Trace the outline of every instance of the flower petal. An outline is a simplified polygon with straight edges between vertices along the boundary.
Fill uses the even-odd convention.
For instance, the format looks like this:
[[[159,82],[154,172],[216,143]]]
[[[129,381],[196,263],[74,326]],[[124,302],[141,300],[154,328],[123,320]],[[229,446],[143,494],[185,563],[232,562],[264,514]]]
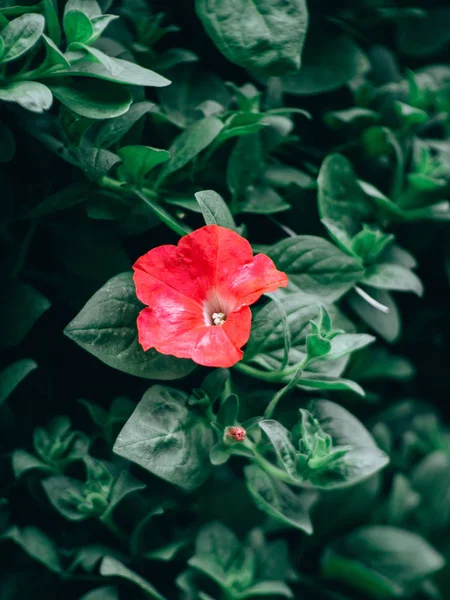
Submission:
[[[244,306],[237,310],[229,314],[223,326],[221,326],[228,337],[234,346],[240,349],[248,340],[250,336],[252,313],[248,306]]]
[[[236,306],[249,305],[254,303],[260,298],[262,294],[276,290],[280,287],[286,287],[288,283],[288,278],[285,273],[277,270],[272,260],[267,256],[263,254],[259,254],[254,257],[252,261],[241,268],[229,284],[229,293],[232,293],[236,299]]]
[[[227,334],[223,326],[210,326],[192,350],[191,359],[202,366],[227,368],[232,366],[241,360],[243,356],[243,352],[235,346]]]
[[[176,291],[169,288],[164,288],[152,297],[152,304],[149,308],[145,308],[139,315],[137,322],[139,342],[145,350],[153,348],[164,354],[170,354],[182,358],[189,358],[191,349],[198,341],[207,327],[201,307]]]
[[[175,291],[179,293],[180,299],[183,295],[186,300],[192,303],[199,302],[203,303],[203,298],[198,298],[196,294],[197,286],[190,286],[191,278],[186,276],[186,269],[179,256],[177,246],[171,245],[164,245],[151,250],[137,260],[133,265],[134,273],[134,278],[137,296],[141,302],[150,305],[155,305],[155,297],[165,293],[170,294]]]
[[[211,293],[226,291],[229,286],[229,282],[244,265],[252,261],[253,255],[251,246],[247,240],[232,230],[216,225],[207,225],[180,239],[178,247],[180,257],[184,265],[185,269],[189,271],[191,282],[196,285],[196,298],[210,299]]]

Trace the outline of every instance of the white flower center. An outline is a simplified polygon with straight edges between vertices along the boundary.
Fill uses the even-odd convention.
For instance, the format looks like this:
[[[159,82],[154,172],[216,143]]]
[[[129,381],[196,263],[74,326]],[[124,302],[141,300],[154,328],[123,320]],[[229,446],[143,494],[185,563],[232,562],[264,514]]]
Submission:
[[[225,314],[221,312],[218,313],[216,312],[212,314],[212,321],[214,325],[219,326],[224,324],[226,320]]]

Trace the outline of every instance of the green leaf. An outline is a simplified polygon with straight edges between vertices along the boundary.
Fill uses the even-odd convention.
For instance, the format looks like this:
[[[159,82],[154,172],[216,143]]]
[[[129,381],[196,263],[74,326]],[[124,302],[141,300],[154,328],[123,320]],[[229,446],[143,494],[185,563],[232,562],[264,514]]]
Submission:
[[[190,361],[162,355],[151,349],[145,353],[137,340],[137,316],[143,307],[137,299],[131,273],[124,273],[111,279],[91,298],[78,315],[65,329],[65,334],[86,350],[110,366],[130,374],[145,378],[164,379],[176,379],[189,373],[196,366]]]
[[[125,114],[105,122],[97,132],[95,140],[96,146],[107,148],[116,143],[152,108],[153,104],[151,102],[143,101],[141,102],[134,102],[130,108]]]
[[[103,33],[109,25],[112,22],[118,19],[120,17],[117,15],[103,15],[95,17],[91,20],[94,30],[94,34],[89,41],[90,44],[94,43]]]
[[[259,509],[266,513],[275,520],[279,521],[285,525],[298,529],[310,536],[313,532],[313,527],[310,516],[310,511],[317,498],[317,493],[309,490],[307,491],[295,492],[287,485],[275,479],[256,466],[251,465],[244,468],[247,488],[249,492]]]
[[[63,25],[66,37],[69,44],[76,43],[84,43],[90,40],[94,33],[94,29],[89,18],[82,12],[77,10],[71,10],[69,11],[65,11]]]
[[[255,362],[267,369],[280,370],[283,361],[285,349],[285,340],[283,318],[276,303],[272,300],[257,312],[254,318],[250,339],[245,349],[244,360]],[[318,317],[318,306],[310,301],[309,297],[301,293],[295,293],[286,295],[282,300],[282,307],[286,317],[291,339],[288,364],[292,366],[300,364],[306,357],[306,337],[311,331],[311,320]],[[332,316],[334,324],[341,329],[352,330],[353,326],[336,308],[331,305],[327,307]],[[327,372],[334,375],[340,375],[345,364],[333,365],[339,369],[335,372],[332,362],[327,361]]]
[[[363,527],[352,532],[328,546],[322,558],[322,572],[325,577],[342,581],[371,598],[395,598],[407,596],[425,578],[444,566],[446,560],[422,538],[412,532],[388,526],[377,525]]]
[[[333,390],[351,391],[361,396],[365,395],[364,389],[356,382],[336,376],[330,375],[324,375],[312,373],[307,373],[305,372],[303,376],[298,379],[298,386],[304,389],[311,390],[309,389]],[[338,369],[341,371],[344,369]]]
[[[370,109],[358,107],[351,107],[351,108],[340,110],[327,112],[324,116],[323,119],[326,125],[333,129],[348,131],[357,131],[378,123],[380,119],[380,117],[378,113]]]
[[[4,50],[0,62],[5,63],[17,59],[30,50],[37,42],[43,33],[45,25],[45,20],[42,15],[33,13],[28,13],[14,19],[1,31],[0,35],[4,44]]]
[[[306,348],[307,352],[308,360],[324,357],[328,355],[331,349],[331,342],[328,340],[323,338],[319,335],[315,334],[309,334],[306,338]]]
[[[310,28],[303,53],[301,70],[296,75],[288,75],[281,78],[282,89],[285,93],[297,95],[309,95],[330,92],[346,84],[355,77],[364,73],[369,70],[370,64],[365,54],[349,35],[342,33],[336,28],[321,21],[319,25]]]
[[[371,435],[358,419],[341,406],[326,400],[319,400],[311,404],[310,411],[319,424],[323,431],[331,436],[334,446],[351,448],[333,466],[332,470],[320,471],[309,478],[315,486],[325,489],[350,486],[370,477],[388,464],[389,459],[385,453],[379,449]]]
[[[370,296],[376,301],[388,308],[387,313],[381,311],[370,304],[358,294],[353,291],[348,295],[347,299],[350,306],[357,314],[361,318],[378,334],[382,336],[387,342],[393,342],[397,340],[401,331],[401,320],[399,311],[395,302],[391,295],[386,291],[373,288],[370,291]]]
[[[209,225],[214,224],[234,230],[236,227],[233,217],[227,205],[221,196],[214,191],[210,190],[206,190],[195,193],[195,197],[202,212],[206,224]]]
[[[281,581],[263,581],[252,586],[237,596],[238,600],[243,600],[247,598],[251,598],[263,596],[282,596],[288,598],[294,598],[294,596],[287,584]]]
[[[231,94],[221,79],[216,75],[209,71],[202,70],[198,64],[188,64],[172,69],[169,73],[173,83],[167,87],[158,89],[158,94],[164,114],[175,124],[183,129],[192,123],[202,118],[202,114],[197,108],[205,102],[212,101],[226,109],[231,102]]]
[[[0,87],[0,100],[8,102],[14,102],[32,112],[41,113],[50,108],[53,101],[52,93],[48,87],[41,83],[33,81],[20,81],[10,83],[3,87]]]
[[[188,395],[184,392],[156,385],[147,391],[117,438],[114,448],[114,452],[136,463],[158,476],[187,490],[193,490],[203,483],[210,473],[209,451],[213,444],[212,428],[198,416],[195,410],[190,410],[187,405]]]
[[[331,341],[331,347],[329,353],[326,358],[329,360],[334,360],[340,358],[363,348],[374,342],[376,338],[367,334],[344,334],[346,333],[335,336]]]
[[[442,451],[435,451],[422,459],[414,468],[411,474],[410,480],[413,490],[419,494],[416,510],[414,512],[414,519],[420,524],[421,530],[429,535],[433,533],[438,533],[446,529],[450,522],[450,511],[447,499],[450,492],[450,460],[447,454]]]
[[[44,15],[49,38],[55,45],[55,47],[59,46],[61,42],[61,29],[59,21],[58,10],[57,4],[56,0],[43,0]]]
[[[74,52],[66,55],[71,65],[69,68],[59,70],[54,74],[58,76],[76,76],[97,78],[122,84],[127,84],[143,86],[160,87],[169,85],[170,81],[164,77],[150,70],[129,61],[104,55],[107,59],[109,69],[92,57],[86,55],[82,52]],[[100,51],[95,54],[99,55]]]
[[[80,510],[80,504],[86,501],[85,495],[86,489],[85,483],[73,478],[59,475],[54,475],[41,482],[51,504],[56,511],[66,519],[73,522],[79,522],[95,516],[100,516],[104,511],[108,502],[102,493],[99,504],[97,501],[95,504],[91,502],[88,510]]]
[[[432,8],[419,18],[412,16],[404,18],[399,20],[397,26],[397,42],[400,52],[408,56],[417,57],[430,57],[445,49],[450,39],[449,29],[450,25],[450,12],[449,8],[444,6],[441,8]]]
[[[116,588],[112,586],[103,586],[95,589],[82,596],[79,600],[119,600],[118,592]]]
[[[323,162],[318,178],[318,202],[319,212],[323,222],[337,242],[346,249],[351,249],[351,239],[360,231],[362,223],[373,221],[374,211],[372,205],[368,202],[363,192],[359,186],[351,164],[342,154],[330,154]],[[335,228],[340,232],[336,234]],[[328,227],[331,223],[333,228]]]
[[[105,556],[100,565],[100,575],[107,577],[117,577],[124,579],[138,587],[144,595],[146,597],[155,600],[166,600],[148,581],[127,567],[121,562],[111,556]]]
[[[13,451],[11,458],[12,460],[12,468],[16,479],[20,478],[25,473],[34,469],[49,473],[53,473],[55,469],[28,452],[20,449],[18,449]]]
[[[362,265],[356,260],[343,252],[325,239],[306,235],[284,239],[270,249],[268,253],[279,269],[287,274],[291,289],[309,296],[312,302],[332,302],[338,299],[363,277],[364,271]]]
[[[233,563],[238,562],[242,555],[242,546],[232,531],[223,524],[219,522],[213,522],[203,526],[198,534],[196,542],[196,551],[194,556],[188,560],[188,564],[198,570],[217,583],[223,589],[230,589],[233,583],[230,576],[233,569]]]
[[[82,82],[73,82],[69,85],[64,85],[50,86],[52,93],[62,104],[76,113],[82,116],[93,119],[107,119],[119,116],[127,112],[132,102],[130,94],[125,88],[108,82],[92,81],[90,82],[84,81]]]
[[[262,215],[279,213],[290,209],[291,205],[285,201],[283,197],[277,193],[274,189],[264,184],[252,185],[248,187],[245,194],[245,198],[239,207],[239,212],[254,214],[262,214]]]
[[[69,63],[65,56],[51,38],[50,38],[43,34],[42,37],[45,46],[46,52],[46,59],[49,67],[58,66],[62,66],[64,67],[69,66]],[[51,2],[51,0],[46,1]]]
[[[232,426],[236,424],[238,419],[239,409],[239,397],[235,394],[231,394],[221,403],[220,408],[217,415],[217,423],[223,427]]]
[[[221,52],[232,62],[251,71],[278,76],[298,71],[301,64],[301,55],[308,26],[308,12],[305,0],[271,0],[267,1],[257,0],[250,2],[243,0],[231,0],[225,5],[219,0],[196,0],[196,12],[207,32]]]
[[[245,136],[239,139],[235,145],[228,161],[226,176],[228,187],[234,198],[239,198],[250,184],[256,179],[263,166],[262,149],[260,139],[257,134]]]
[[[289,431],[277,421],[271,419],[268,419],[260,421],[259,425],[266,435],[272,445],[278,459],[281,463],[288,474],[295,480],[297,473],[297,452],[292,443]]]
[[[146,146],[126,146],[116,151],[123,161],[123,165],[120,170],[122,175],[129,181],[136,184],[137,186],[141,186],[147,174],[157,166],[170,159],[170,154],[168,151]]]
[[[120,162],[120,158],[108,150],[96,148],[86,148],[82,147],[77,151],[77,156],[83,171],[89,179],[94,180],[94,181],[108,174],[108,173],[114,166]]]
[[[100,6],[96,0],[67,0],[69,1],[65,4],[64,13],[74,10],[79,11],[83,13],[91,19],[96,17],[101,16],[102,12]]]
[[[122,471],[113,486],[110,494],[108,507],[103,516],[110,514],[120,503],[126,496],[135,492],[145,489],[146,485],[142,482],[138,480],[126,471]]]
[[[411,291],[415,293],[420,297],[423,293],[423,286],[420,280],[414,272],[398,264],[384,263],[380,263],[369,268],[364,276],[363,283],[371,287],[382,289],[402,291]]]
[[[37,363],[31,359],[20,359],[9,365],[0,372],[0,407],[17,387],[27,376],[31,372],[37,368]]]
[[[30,557],[44,565],[51,571],[55,573],[59,573],[63,570],[58,551],[54,543],[44,532],[37,528],[32,526],[21,528],[14,526],[1,535],[0,539],[8,539],[14,542],[24,550]]]
[[[223,123],[215,117],[208,117],[196,122],[178,136],[169,148],[170,156],[170,160],[168,161],[160,178],[161,180],[170,174],[182,168],[195,158],[199,153],[210,145],[218,135],[223,127]]]
[[[0,326],[0,348],[8,348],[19,344],[27,335],[35,323],[44,312],[49,309],[51,305],[48,299],[42,295],[31,285],[11,280],[4,282],[4,288],[8,292],[3,294],[0,300],[0,314],[7,315],[7,319],[2,319]]]

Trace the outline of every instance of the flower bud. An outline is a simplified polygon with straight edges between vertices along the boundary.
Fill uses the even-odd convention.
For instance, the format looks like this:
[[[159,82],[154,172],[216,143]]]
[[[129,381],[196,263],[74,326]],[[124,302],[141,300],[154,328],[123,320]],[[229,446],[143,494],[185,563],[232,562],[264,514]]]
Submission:
[[[227,427],[225,430],[225,436],[228,440],[232,440],[236,442],[242,442],[245,440],[246,436],[246,431],[243,427],[239,426],[230,426],[232,427]]]

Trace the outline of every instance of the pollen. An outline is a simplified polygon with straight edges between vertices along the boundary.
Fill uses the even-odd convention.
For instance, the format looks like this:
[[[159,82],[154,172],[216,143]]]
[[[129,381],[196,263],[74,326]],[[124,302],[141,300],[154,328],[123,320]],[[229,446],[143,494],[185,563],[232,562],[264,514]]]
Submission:
[[[226,317],[224,313],[220,312],[218,313],[216,312],[212,314],[212,321],[214,325],[219,326],[224,324],[226,320]]]

